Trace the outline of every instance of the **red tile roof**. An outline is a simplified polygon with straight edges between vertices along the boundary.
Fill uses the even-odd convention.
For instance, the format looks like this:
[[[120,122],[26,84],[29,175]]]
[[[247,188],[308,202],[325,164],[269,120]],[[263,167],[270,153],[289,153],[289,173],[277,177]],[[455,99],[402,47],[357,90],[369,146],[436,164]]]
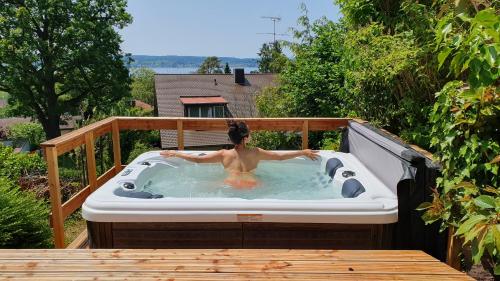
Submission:
[[[180,100],[182,104],[227,104],[228,102],[223,98],[219,96],[216,96],[212,97],[180,97]]]

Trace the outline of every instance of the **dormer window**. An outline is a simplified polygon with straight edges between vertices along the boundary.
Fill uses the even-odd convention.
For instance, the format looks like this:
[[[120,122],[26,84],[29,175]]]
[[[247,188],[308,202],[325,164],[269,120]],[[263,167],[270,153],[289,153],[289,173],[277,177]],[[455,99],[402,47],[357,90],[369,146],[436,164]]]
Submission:
[[[224,118],[226,114],[225,114],[227,102],[225,99],[219,96],[213,96],[209,97],[180,97],[180,101],[184,106],[184,117],[194,117],[217,118]]]

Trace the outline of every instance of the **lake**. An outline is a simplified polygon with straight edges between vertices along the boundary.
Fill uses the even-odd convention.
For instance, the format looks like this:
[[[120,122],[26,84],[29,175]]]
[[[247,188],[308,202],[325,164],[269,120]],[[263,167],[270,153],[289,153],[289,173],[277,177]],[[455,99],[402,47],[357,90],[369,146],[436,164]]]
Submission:
[[[196,67],[187,67],[177,68],[171,67],[173,68],[150,68],[153,70],[158,74],[189,74],[196,73],[196,72],[198,68]],[[242,67],[245,69],[245,73],[249,73],[252,71],[257,71],[259,67]],[[135,68],[131,68],[131,72],[133,69]]]

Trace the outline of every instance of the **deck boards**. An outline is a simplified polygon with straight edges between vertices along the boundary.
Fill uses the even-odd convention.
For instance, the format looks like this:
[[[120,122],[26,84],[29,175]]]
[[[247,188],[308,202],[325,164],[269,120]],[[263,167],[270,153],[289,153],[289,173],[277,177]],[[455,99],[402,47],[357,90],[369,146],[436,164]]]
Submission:
[[[474,280],[464,274],[453,269],[421,251],[404,250],[400,251],[330,250],[282,250],[232,249],[227,250],[207,249],[168,250],[130,249],[126,250],[108,249],[89,250],[79,249],[52,250],[16,250],[0,250],[0,280],[177,280],[216,280],[229,279],[233,281],[242,280],[387,280]]]

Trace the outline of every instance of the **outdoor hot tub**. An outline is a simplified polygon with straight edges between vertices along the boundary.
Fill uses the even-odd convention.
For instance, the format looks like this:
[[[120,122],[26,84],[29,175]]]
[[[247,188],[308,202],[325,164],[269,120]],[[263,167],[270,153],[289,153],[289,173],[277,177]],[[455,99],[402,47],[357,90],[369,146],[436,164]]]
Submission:
[[[177,158],[164,158],[156,151],[148,152],[139,156],[114,177],[87,198],[82,208],[83,216],[87,221],[90,247],[95,248],[324,248],[347,249],[385,249],[393,247],[400,207],[398,203],[398,184],[410,179],[414,182],[417,169],[411,163],[381,147],[367,147],[365,153],[378,158],[377,168],[363,162],[364,157],[358,157],[360,145],[368,145],[366,136],[359,139],[345,131],[343,145],[353,145],[350,152],[319,151],[320,158],[314,161],[304,157],[299,157],[284,161],[261,161],[254,173],[259,182],[259,186],[248,189],[237,189],[223,184],[227,175],[221,164],[196,164]],[[205,154],[211,151],[184,151],[188,153]],[[373,140],[369,140],[370,145],[376,144]],[[380,175],[380,170],[388,175]]]

